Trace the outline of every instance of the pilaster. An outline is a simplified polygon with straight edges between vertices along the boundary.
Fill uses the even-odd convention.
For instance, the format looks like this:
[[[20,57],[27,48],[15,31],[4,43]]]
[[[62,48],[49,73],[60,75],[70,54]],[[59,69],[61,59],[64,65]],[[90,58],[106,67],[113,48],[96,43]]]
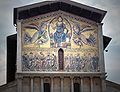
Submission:
[[[31,92],[34,92],[34,87],[33,82],[34,84],[33,77],[30,77],[31,85]]]
[[[90,77],[91,88],[91,92],[93,92],[93,77]]]
[[[43,77],[41,77],[41,92],[44,92],[44,84]]]
[[[23,77],[22,76],[18,76],[17,74],[16,78],[17,76],[17,92],[22,92],[22,85]]]
[[[62,76],[60,77],[61,81],[61,92],[65,92],[63,90],[64,86],[63,85],[63,81],[64,77]]]
[[[55,77],[51,76],[50,79],[51,77],[51,92],[53,92],[53,78]]]
[[[22,31],[21,27],[22,29],[21,25],[21,21],[17,21],[17,72],[21,72],[22,71],[21,68],[22,70],[21,65],[21,31]]]
[[[105,71],[105,66],[104,59],[104,55],[103,42],[103,37],[102,26],[103,24],[102,23],[98,23],[98,38],[99,42],[98,40],[99,44],[99,60],[100,72],[104,73]]]
[[[71,92],[74,92],[74,86],[73,77],[71,75],[70,80],[71,78]]]
[[[81,77],[80,81],[81,79],[81,90],[80,88],[81,92],[83,92],[83,77]]]
[[[106,92],[106,81],[105,83],[106,76],[101,76],[101,82],[102,88],[102,92]]]

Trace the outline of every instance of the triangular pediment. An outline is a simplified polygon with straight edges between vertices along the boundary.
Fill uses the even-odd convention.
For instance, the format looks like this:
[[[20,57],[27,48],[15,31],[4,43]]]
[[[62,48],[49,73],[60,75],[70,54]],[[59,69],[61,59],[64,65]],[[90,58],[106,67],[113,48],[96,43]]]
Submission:
[[[16,20],[19,19],[17,20],[25,19],[36,16],[43,14],[45,14],[51,12],[57,11],[59,10],[63,11],[79,16],[83,17],[96,22],[100,23],[104,17],[106,13],[106,11],[105,11],[91,7],[78,3],[68,0],[57,0],[55,1],[46,1],[39,3],[34,4],[21,7],[15,8],[14,9],[14,24],[16,24]]]

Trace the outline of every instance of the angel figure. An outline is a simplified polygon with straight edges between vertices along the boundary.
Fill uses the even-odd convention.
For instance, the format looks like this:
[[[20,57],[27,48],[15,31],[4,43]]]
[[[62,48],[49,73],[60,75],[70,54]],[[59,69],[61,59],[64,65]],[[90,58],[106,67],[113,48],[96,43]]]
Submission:
[[[41,26],[39,26],[33,23],[26,26],[24,27],[30,29],[34,29],[38,31],[34,33],[33,36],[30,36],[29,33],[26,32],[24,35],[24,43],[27,44],[31,44],[29,43],[33,44],[32,43],[42,44],[47,42],[48,40],[47,33],[46,28],[47,30],[47,23],[43,22],[39,25]]]
[[[81,47],[82,45],[83,47],[83,44],[91,46],[94,46],[96,43],[96,39],[93,34],[89,34],[89,37],[87,37],[82,33],[89,31],[93,31],[94,29],[90,27],[92,26],[85,26],[85,27],[81,29],[80,24],[76,23],[78,24],[74,23],[76,24],[73,26],[74,33],[73,31],[73,40],[75,44]]]

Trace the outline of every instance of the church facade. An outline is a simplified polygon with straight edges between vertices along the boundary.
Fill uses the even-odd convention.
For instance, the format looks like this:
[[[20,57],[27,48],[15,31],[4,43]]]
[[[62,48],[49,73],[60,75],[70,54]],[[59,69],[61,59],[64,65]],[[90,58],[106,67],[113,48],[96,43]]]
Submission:
[[[17,67],[16,72],[15,92],[106,92],[106,79],[105,81],[106,76],[104,62],[104,48],[103,43],[102,24],[101,22],[105,15],[106,11],[101,10],[80,4],[72,1],[67,1],[60,0],[56,1],[46,1],[44,2],[17,8],[14,9],[14,25],[16,25],[17,31],[17,58],[16,63]]]
[[[55,11],[28,18],[20,20],[17,20],[17,39],[18,43],[17,64],[17,71],[16,76],[18,81],[18,91],[21,92],[56,92],[105,92],[105,74],[104,63],[103,54],[102,25],[101,23],[97,23],[86,18],[67,12],[63,11],[60,9],[57,11]],[[66,2],[61,2],[64,3]]]

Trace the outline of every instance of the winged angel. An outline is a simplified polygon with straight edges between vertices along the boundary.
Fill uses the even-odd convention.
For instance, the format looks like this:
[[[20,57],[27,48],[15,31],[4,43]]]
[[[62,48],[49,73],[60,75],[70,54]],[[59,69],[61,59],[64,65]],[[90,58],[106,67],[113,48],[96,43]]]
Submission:
[[[28,33],[29,32],[25,32],[24,37],[24,43],[27,44],[37,43],[38,44],[43,44],[47,42],[48,40],[47,33],[46,28],[47,30],[47,23],[46,22],[42,22],[42,23],[39,24],[41,25],[37,25],[33,23],[26,26],[25,27],[25,28],[30,29],[34,29],[35,31],[33,35],[31,37],[30,32]]]
[[[89,35],[87,38],[84,34],[84,32],[93,31],[94,29],[90,26],[86,26],[83,28],[80,27],[80,24],[76,23],[75,24],[73,27],[74,32],[73,33],[73,40],[75,44],[81,47],[82,46],[85,44],[85,45],[94,46],[95,46],[96,42],[96,39],[93,34],[89,34]]]

